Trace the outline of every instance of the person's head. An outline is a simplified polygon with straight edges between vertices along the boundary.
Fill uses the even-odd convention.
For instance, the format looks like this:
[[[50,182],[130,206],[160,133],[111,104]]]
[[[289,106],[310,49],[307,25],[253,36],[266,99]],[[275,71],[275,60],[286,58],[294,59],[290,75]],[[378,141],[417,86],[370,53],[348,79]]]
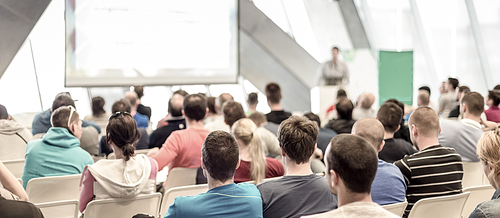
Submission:
[[[456,97],[455,95],[457,101],[461,101],[461,97],[462,98],[464,93],[467,93],[471,91],[469,87],[465,86],[459,86],[456,93]]]
[[[337,103],[340,99],[344,98],[347,98],[347,94],[345,90],[344,89],[339,89],[337,92],[337,96],[336,94]]]
[[[430,97],[431,93],[430,87],[426,86],[420,86],[422,87],[418,88],[418,91],[427,91]]]
[[[103,98],[99,96],[95,96],[97,97],[93,97],[91,102],[92,114],[97,117],[102,115],[106,113],[104,109],[105,102],[104,98]]]
[[[283,121],[280,125],[278,131],[278,138],[279,144],[282,149],[282,155],[287,157],[291,160],[297,164],[303,164],[308,163],[311,156],[314,152],[316,147],[317,137],[319,133],[319,129],[316,123],[304,117],[294,115],[289,118]]]
[[[500,185],[500,129],[493,131],[489,131],[484,133],[478,142],[477,147],[477,154],[480,160],[483,164],[484,172],[488,179],[491,185],[496,189],[498,189]]]
[[[340,51],[338,47],[334,46],[331,51],[332,51],[332,58],[336,59],[337,58]]]
[[[380,151],[383,147],[384,141],[384,127],[382,123],[378,120],[374,118],[363,118],[359,120],[353,125],[353,127],[351,133],[351,134],[359,136],[364,139],[371,143],[376,150],[376,151]]]
[[[168,103],[168,113],[173,117],[181,117],[182,115],[182,107],[184,99],[184,98],[182,95],[178,94],[174,94]]]
[[[187,97],[189,95],[185,90],[179,89],[180,90],[176,90],[173,94],[173,95],[178,94],[184,96],[182,97]]]
[[[184,99],[183,106],[183,112],[185,117],[191,120],[199,121],[203,120],[207,112],[207,108],[206,99],[202,96],[198,94],[191,94],[193,95],[189,95]]]
[[[121,112],[126,112],[131,113],[131,106],[129,101],[125,99],[121,99],[117,101],[112,105],[112,113]]]
[[[7,111],[6,107],[0,104],[0,120],[5,119],[9,119],[9,115]]]
[[[358,106],[359,106],[364,109],[370,109],[373,104],[375,100],[375,96],[371,93],[366,92],[361,94],[358,97],[358,103],[357,101]]]
[[[455,91],[459,84],[459,83],[458,79],[454,78],[450,78],[452,77],[448,78],[448,79],[446,83],[446,87],[448,91],[450,91],[454,92]]]
[[[277,83],[271,82],[273,83],[268,83],[265,88],[265,93],[267,98],[268,104],[279,104],[282,97],[281,93],[281,89],[279,85]]]
[[[318,127],[321,128],[321,121],[318,115],[315,114],[311,112],[307,112],[309,113],[304,114],[304,117],[308,118],[310,120],[315,122],[316,124],[317,122]]]
[[[484,99],[482,95],[476,92],[472,92],[465,94],[462,99],[460,107],[460,111],[461,113],[464,117],[465,118],[469,116],[480,117],[484,110]]]
[[[210,177],[221,182],[225,182],[233,179],[234,173],[239,165],[239,153],[238,144],[236,140],[230,133],[223,131],[218,130],[216,131],[212,131],[206,138],[203,144],[202,149],[202,167],[204,171],[206,170]]]
[[[214,97],[207,97],[206,100],[207,100],[207,104],[208,112],[212,114],[217,114],[216,103],[216,98]]]
[[[336,109],[338,114],[339,119],[343,119],[350,120],[352,119],[352,114],[354,106],[350,99],[343,98],[338,101],[336,105]]]
[[[259,112],[255,113],[252,113],[248,118],[250,119],[259,127],[268,122],[266,116],[261,113],[257,113]]]
[[[441,94],[447,93],[448,91],[446,87],[446,82],[442,82],[440,86],[439,90]]]
[[[428,92],[424,91],[419,91],[417,98],[417,105],[420,107],[425,106],[429,106],[430,101],[430,97]]]
[[[341,134],[334,137],[331,141],[325,153],[326,176],[330,189],[333,194],[337,194],[342,190],[348,193],[360,193],[369,194],[371,190],[371,186],[376,174],[378,166],[378,160],[376,152],[372,145],[367,140],[355,135]]]
[[[233,96],[231,94],[227,93],[223,93],[221,94],[220,94],[218,98],[219,102],[218,103],[218,107],[220,111],[219,112],[223,111],[221,110],[223,106],[226,101],[234,100]]]
[[[436,112],[432,108],[428,107],[420,107],[415,109],[410,116],[408,123],[409,128],[410,132],[410,137],[412,142],[418,150],[421,150],[419,146],[418,142],[420,138],[435,139],[436,141],[440,132],[440,127],[439,118]]]
[[[136,93],[131,91],[127,91],[125,94],[125,99],[127,99],[130,103],[132,107],[133,108],[137,108],[138,102],[138,98]]]
[[[393,133],[400,129],[401,120],[403,116],[403,112],[400,107],[396,104],[391,102],[384,102],[380,107],[377,113],[377,119],[383,124],[385,131],[389,133]]]
[[[54,100],[52,104],[51,110],[52,112],[62,106],[71,106],[74,108],[76,108],[74,101],[68,94],[64,93],[59,93]]]
[[[82,122],[79,117],[79,115],[76,111],[76,109],[72,106],[61,106],[53,111],[51,117],[51,123],[52,127],[61,127],[66,129],[73,135],[77,138],[79,139],[81,138],[82,130]]]
[[[106,135],[107,145],[113,149],[119,149],[122,151],[126,161],[133,157],[135,149],[133,144],[137,142],[140,139],[141,135],[139,131],[135,120],[130,113],[126,112],[118,112],[111,115],[108,121],[106,129]]]
[[[243,118],[235,122],[231,129],[231,132],[237,140],[240,147],[240,149],[247,149],[251,157],[251,165],[250,176],[252,180],[256,181],[257,184],[263,181],[265,177],[265,173],[266,165],[265,155],[262,142],[260,136],[257,131],[256,133],[257,127],[253,121],[247,118]]]
[[[254,92],[253,92],[249,94],[248,97],[247,102],[249,106],[256,106],[258,103],[258,94]]]
[[[231,100],[226,102],[225,102],[222,109],[225,123],[229,125],[230,129],[234,123],[238,120],[246,117],[245,113],[241,104],[237,102]]]
[[[498,91],[500,91],[500,84],[496,85],[493,89],[493,90]]]
[[[137,95],[138,99],[141,99],[144,95],[144,86],[133,86],[133,90]]]
[[[500,103],[500,92],[499,92],[492,90],[490,92],[489,90],[486,101],[486,105],[489,107],[494,106],[498,106]]]

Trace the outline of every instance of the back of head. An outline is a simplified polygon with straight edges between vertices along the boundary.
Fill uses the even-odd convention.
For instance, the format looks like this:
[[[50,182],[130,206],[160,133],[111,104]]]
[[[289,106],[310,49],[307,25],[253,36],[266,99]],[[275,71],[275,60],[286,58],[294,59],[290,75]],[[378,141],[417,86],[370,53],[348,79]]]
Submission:
[[[419,129],[419,134],[425,137],[430,138],[437,138],[439,134],[440,128],[439,118],[436,112],[432,108],[428,107],[419,107],[413,111],[409,118],[408,125],[411,131],[413,125]]]
[[[61,94],[61,93],[57,95],[53,102],[51,109],[51,111],[55,111],[58,108],[62,106],[74,106],[72,107],[76,108],[74,101],[70,96],[66,94]]]
[[[454,89],[456,89],[459,85],[459,80],[455,78],[450,78],[452,77],[448,78],[448,84],[453,86],[451,87]]]
[[[359,136],[371,143],[376,150],[378,151],[384,139],[384,127],[382,123],[378,120],[374,118],[365,118],[358,120],[353,126],[352,130],[352,134],[355,135]]]
[[[371,93],[363,93],[362,96],[361,104],[360,106],[365,109],[370,109],[373,104],[375,100],[375,96]]]
[[[253,92],[248,95],[248,99],[247,101],[249,105],[256,105],[258,102],[258,94],[254,92]]]
[[[105,114],[104,106],[105,104],[105,100],[101,96],[97,96],[92,98],[91,106],[92,110],[92,114],[97,117],[102,115]]]
[[[139,131],[135,120],[129,113],[125,112],[118,112],[110,116],[106,129],[106,138],[108,146],[113,144],[117,147],[122,150],[126,161],[128,161],[134,154],[135,149],[133,145],[135,143],[140,139],[141,135]]]
[[[358,136],[345,134],[340,134],[332,139],[326,153],[327,170],[330,174],[332,169],[337,173],[344,183],[349,192],[358,193],[370,193],[371,189],[371,185],[375,177],[378,165],[378,161],[376,152],[372,145],[369,142]]]
[[[260,183],[265,177],[266,162],[262,142],[260,136],[257,131],[256,133],[257,127],[253,121],[247,118],[243,118],[235,122],[231,129],[232,134],[241,142],[240,146],[248,146],[248,151],[251,157],[250,172],[250,176],[252,180],[256,181],[256,183]]]
[[[495,131],[489,131],[484,133],[478,142],[477,147],[477,154],[480,160],[486,163],[490,163],[494,169],[489,173],[495,175],[485,175],[489,178],[493,178],[496,182],[500,181],[500,129],[496,129]]]
[[[389,99],[384,102],[385,103],[389,102],[397,104],[401,109],[403,112],[404,114],[404,108],[405,110],[404,105],[405,104],[400,101],[396,99]]]
[[[215,105],[216,107],[215,101],[216,103],[216,98],[214,97],[208,97],[206,98],[207,102],[207,107],[210,113],[215,114],[217,114],[217,111]]]
[[[136,93],[135,92],[127,91],[125,94],[125,99],[127,99],[130,103],[132,107],[136,107],[135,106],[137,103],[138,97]]]
[[[68,131],[72,134],[73,134],[71,130],[69,129],[69,125],[73,122],[78,122],[80,118],[79,119],[79,115],[73,107],[73,113],[71,113],[72,109],[71,106],[61,106],[53,111],[51,117],[51,123],[53,127],[60,127],[68,129]],[[70,119],[69,121],[68,123],[68,119]]]
[[[199,121],[204,119],[206,113],[207,107],[206,99],[200,95],[196,94],[191,94],[193,95],[188,95],[184,100],[183,105],[183,109],[186,117],[193,120]]]
[[[382,124],[383,124],[385,131],[392,133],[396,131],[398,128],[401,122],[403,115],[403,113],[400,107],[396,104],[389,102],[387,102],[382,104],[377,113],[377,117]]]
[[[142,86],[132,86],[135,88],[133,89],[134,91],[137,95],[138,99],[141,99],[144,95],[144,87]]]
[[[261,126],[263,124],[267,122],[267,120],[266,116],[261,113],[257,113],[259,112],[256,113],[252,113],[248,118],[252,120],[257,126]]]
[[[189,95],[185,90],[179,89],[180,90],[176,90],[173,94],[173,95],[178,94],[184,96],[182,97],[187,97]]]
[[[121,99],[117,101],[112,105],[112,113],[121,112],[126,112],[131,113],[131,106],[129,101],[125,99]]]
[[[287,156],[298,164],[307,163],[309,159],[314,152],[318,134],[319,134],[319,129],[316,123],[304,117],[294,115],[289,118],[283,121],[280,125],[278,131],[278,139],[280,146],[284,151]]]
[[[430,102],[430,97],[429,93],[425,92],[427,91],[422,91],[420,92],[419,93],[417,98],[418,100],[418,106],[428,106]]]
[[[493,90],[492,90],[488,92],[488,99],[492,100],[493,104],[493,106],[498,106],[500,103],[500,92]]]
[[[304,114],[304,118],[305,117],[312,121],[316,122],[319,128],[321,128],[321,121],[318,115],[315,114],[311,112]]]
[[[470,92],[470,88],[467,86],[459,86],[458,88],[458,92],[462,93],[463,92]]]
[[[336,108],[339,118],[342,119],[351,120],[352,118],[352,113],[354,106],[350,99],[342,98],[344,99],[340,99],[338,103],[336,104]]]
[[[467,106],[467,112],[475,116],[479,116],[483,113],[484,109],[484,99],[482,95],[476,92],[472,92],[465,94],[463,98],[462,99],[462,104]]]
[[[169,101],[168,106],[168,113],[173,117],[181,117],[182,115],[182,107],[184,99],[184,97],[183,96],[175,93]]]
[[[493,88],[493,90],[500,91],[500,84],[497,85]]]
[[[6,107],[0,104],[0,119],[8,119],[9,116],[7,111]]]
[[[281,99],[281,90],[280,86],[276,83],[272,82],[274,83],[268,83],[265,88],[265,91],[267,99],[270,103],[275,104],[279,104]]]
[[[218,98],[219,100],[218,106],[220,110],[221,109],[226,101],[234,100],[234,98],[231,94],[227,93],[223,93],[221,94],[220,94]]]
[[[216,131],[212,131],[206,138],[203,144],[202,149],[202,154],[203,162],[209,175],[216,180],[223,182],[227,181],[233,178],[235,170],[239,160],[239,154],[238,145],[236,140],[230,133],[223,131],[218,130]]]
[[[342,98],[347,98],[347,94],[345,90],[343,89],[339,89],[337,92],[337,94],[336,99],[338,100]]]
[[[429,87],[427,86],[420,86],[422,87],[418,88],[418,91],[427,91],[430,97],[431,94],[431,91]]]
[[[246,117],[245,113],[241,104],[237,102],[231,100],[224,103],[222,110],[223,111],[224,121],[231,127],[238,120]]]

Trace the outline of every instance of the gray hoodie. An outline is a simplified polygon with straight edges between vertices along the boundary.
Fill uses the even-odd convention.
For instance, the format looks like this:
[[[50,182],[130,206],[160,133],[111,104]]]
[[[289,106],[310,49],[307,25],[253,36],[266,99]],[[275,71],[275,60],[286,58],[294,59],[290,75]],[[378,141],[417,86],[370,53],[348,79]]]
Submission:
[[[27,130],[24,126],[12,120],[1,119],[0,122],[0,160],[3,161],[7,160],[24,159],[25,155],[27,141],[28,142],[32,140],[32,135],[29,130]]]

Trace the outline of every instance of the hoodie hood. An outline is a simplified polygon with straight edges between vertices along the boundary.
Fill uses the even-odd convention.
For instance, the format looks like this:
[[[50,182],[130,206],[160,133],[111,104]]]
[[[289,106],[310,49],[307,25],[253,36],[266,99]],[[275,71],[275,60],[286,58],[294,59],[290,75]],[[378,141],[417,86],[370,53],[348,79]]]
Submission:
[[[89,170],[95,179],[97,184],[94,185],[96,200],[99,196],[99,189],[103,189],[109,196],[117,198],[128,198],[133,197],[141,193],[142,190],[148,185],[148,181],[151,173],[151,164],[149,158],[145,155],[139,154],[134,157],[131,157],[127,162],[125,159],[111,160],[102,160],[88,167]]]
[[[74,135],[70,133],[68,129],[61,127],[51,127],[43,137],[42,139],[44,143],[48,144],[53,146],[66,148],[79,147],[80,145],[80,141]]]
[[[0,134],[11,135],[18,133],[19,133],[25,129],[22,125],[12,120],[9,120],[4,119],[0,120]]]

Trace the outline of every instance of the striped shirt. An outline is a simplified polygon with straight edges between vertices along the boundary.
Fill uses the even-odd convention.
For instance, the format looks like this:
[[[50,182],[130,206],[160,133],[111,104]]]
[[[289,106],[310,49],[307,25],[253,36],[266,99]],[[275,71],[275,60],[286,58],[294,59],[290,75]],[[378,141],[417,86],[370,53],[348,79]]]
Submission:
[[[463,169],[461,156],[452,148],[444,147],[440,145],[433,145],[419,152],[409,156],[405,156],[402,160],[396,161],[394,164],[400,169],[407,184],[406,199],[407,197],[408,204],[403,217],[407,217],[414,204],[419,200],[425,198],[456,194],[461,193],[462,187],[462,183]]]

